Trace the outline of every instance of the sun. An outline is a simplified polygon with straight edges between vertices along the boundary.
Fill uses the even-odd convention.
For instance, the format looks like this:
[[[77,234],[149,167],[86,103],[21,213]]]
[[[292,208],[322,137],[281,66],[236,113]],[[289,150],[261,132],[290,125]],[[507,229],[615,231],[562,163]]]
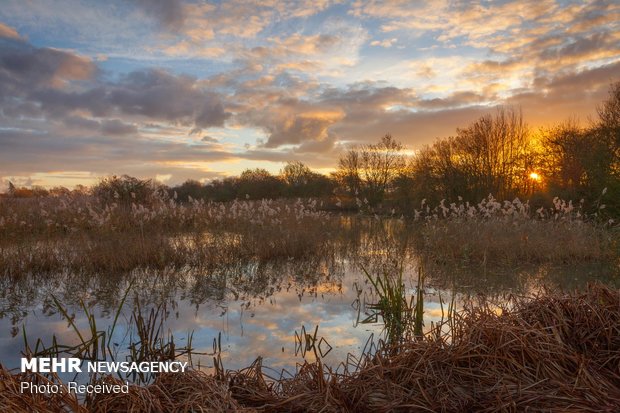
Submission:
[[[530,178],[536,181],[540,181],[541,180],[541,176],[537,173],[535,172],[531,172],[529,175]]]

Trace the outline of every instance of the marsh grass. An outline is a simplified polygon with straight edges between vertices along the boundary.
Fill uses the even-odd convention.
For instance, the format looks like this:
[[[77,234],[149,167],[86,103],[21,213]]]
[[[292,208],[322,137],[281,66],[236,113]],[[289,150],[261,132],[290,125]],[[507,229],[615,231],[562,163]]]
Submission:
[[[0,364],[0,411],[15,413],[28,413],[32,412],[43,413],[85,413],[89,411],[87,407],[81,404],[75,394],[66,392],[52,394],[44,393],[36,393],[22,392],[21,387],[21,382],[28,382],[34,385],[61,385],[63,384],[57,375],[53,374],[44,375],[39,373],[11,373]]]
[[[101,271],[126,272],[136,269],[192,268],[210,269],[241,261],[264,261],[295,258],[324,253],[329,244],[326,240],[337,227],[336,220],[324,212],[319,211],[316,201],[236,201],[229,203],[208,203],[193,200],[187,204],[180,204],[164,197],[153,200],[147,205],[102,204],[92,197],[82,195],[31,199],[0,199],[0,267],[5,276],[17,277],[34,273],[48,273],[65,270],[90,273]]]
[[[160,193],[146,204],[103,203],[92,196],[80,195],[25,199],[0,198],[0,270],[5,276],[18,277],[29,274],[46,274],[69,270],[77,273],[126,272],[138,269],[156,270],[189,268],[207,270],[243,263],[296,259],[339,253],[343,248],[354,254],[377,248],[379,254],[384,249],[386,236],[407,244],[411,250],[435,261],[480,266],[513,266],[517,263],[567,263],[617,259],[619,231],[615,222],[585,216],[578,205],[556,199],[553,208],[531,211],[528,203],[517,200],[500,202],[490,197],[475,205],[467,203],[441,204],[433,208],[425,204],[413,213],[413,221],[387,216],[347,216],[325,213],[317,201],[237,201],[222,203],[196,201],[180,204]]]
[[[499,202],[490,196],[477,205],[466,203],[445,205],[443,201],[437,208],[422,205],[423,209],[414,213],[420,224],[414,227],[415,240],[414,247],[422,256],[438,263],[470,265],[477,267],[498,266],[510,267],[526,264],[555,263],[575,263],[587,261],[612,261],[618,258],[619,235],[618,228],[613,220],[603,222],[595,217],[587,217],[570,202],[554,199],[554,208],[531,211],[528,203],[518,200]]]
[[[315,360],[321,360],[330,353],[333,348],[323,336],[319,336],[318,333],[319,325],[316,325],[313,334],[309,334],[304,325],[302,325],[299,334],[296,330],[294,335],[295,341],[295,355],[301,355],[305,360],[306,356],[306,353],[310,353],[314,355]]]
[[[137,296],[134,297],[134,304],[128,325],[124,326],[127,337],[117,337],[114,333],[133,284],[130,284],[120,302],[113,318],[112,324],[104,330],[97,327],[97,319],[92,310],[80,299],[80,305],[83,315],[79,315],[79,319],[86,319],[87,328],[81,328],[75,321],[78,316],[70,313],[69,308],[53,295],[52,299],[58,311],[67,322],[72,338],[65,335],[59,339],[55,334],[51,339],[51,344],[47,345],[42,338],[37,338],[32,349],[26,329],[22,327],[24,346],[23,355],[28,358],[45,357],[53,358],[64,357],[73,357],[91,361],[113,361],[118,358],[120,347],[127,340],[127,351],[124,360],[133,362],[170,361],[184,357],[192,366],[192,354],[204,355],[207,353],[194,353],[192,346],[194,332],[188,332],[184,346],[179,346],[173,334],[166,326],[167,311],[165,303],[149,309],[143,309]],[[149,373],[133,372],[124,377],[138,384],[151,382],[156,377]],[[214,340],[214,357],[219,357],[221,350],[221,337],[216,348]],[[123,378],[119,372],[119,378]]]
[[[423,333],[423,318],[424,310],[423,306],[424,294],[424,274],[421,265],[418,269],[417,285],[415,295],[408,296],[403,274],[403,265],[401,264],[396,274],[385,271],[375,276],[371,275],[364,266],[360,266],[367,279],[371,284],[378,300],[365,306],[370,310],[370,315],[365,319],[361,321],[362,324],[377,323],[380,317],[384,325],[386,339],[388,344],[395,344],[416,337],[421,337]]]
[[[102,395],[76,407],[76,400],[70,396],[40,395],[19,392],[18,380],[50,380],[41,376],[32,378],[2,370],[0,374],[0,408],[28,411],[26,406],[43,406],[40,411],[94,411],[101,412],[124,411],[225,411],[364,412],[387,411],[497,412],[504,411],[588,412],[615,411],[620,403],[620,291],[601,285],[590,285],[585,291],[567,294],[544,290],[530,299],[515,297],[498,312],[498,307],[481,298],[474,306],[468,306],[455,313],[448,335],[440,324],[423,336],[423,340],[412,340],[379,348],[364,354],[356,369],[335,372],[319,361],[301,365],[294,377],[275,379],[265,372],[260,358],[249,367],[217,377],[194,371],[183,374],[162,374],[149,386],[131,385],[129,395]]]
[[[53,295],[51,297],[56,308],[62,316],[67,322],[71,332],[73,332],[78,341],[75,345],[64,344],[56,335],[52,336],[51,345],[46,346],[41,338],[37,338],[34,349],[30,347],[27,333],[23,325],[22,330],[24,345],[24,355],[29,358],[36,357],[59,357],[63,355],[89,360],[104,360],[109,357],[114,357],[115,351],[112,341],[118,320],[132,285],[130,284],[122,298],[115,314],[111,325],[105,330],[100,330],[97,326],[97,318],[82,299],[79,300],[79,305],[84,314],[82,318],[86,319],[88,326],[86,329],[80,329],[75,321],[75,315],[70,315],[67,307],[61,303],[59,299]]]
[[[188,333],[185,346],[181,348],[177,348],[174,337],[170,330],[166,328],[167,307],[165,303],[157,306],[148,310],[143,310],[140,305],[137,298],[134,310],[131,316],[131,325],[129,342],[130,358],[138,362],[145,361],[161,361],[172,360],[187,355],[191,358],[192,350],[193,332]]]

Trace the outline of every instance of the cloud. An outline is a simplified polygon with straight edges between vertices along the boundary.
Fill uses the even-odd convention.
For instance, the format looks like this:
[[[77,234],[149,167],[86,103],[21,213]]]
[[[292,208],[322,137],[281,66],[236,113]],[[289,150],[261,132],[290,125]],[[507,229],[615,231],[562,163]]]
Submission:
[[[59,88],[72,81],[79,81],[91,79],[97,72],[97,66],[88,58],[60,50],[48,48],[35,48],[24,42],[5,39],[0,39],[0,87],[4,94],[9,96],[14,95],[23,96],[25,92],[41,87]]]
[[[148,15],[155,18],[164,28],[169,29],[176,30],[182,27],[186,17],[183,2],[179,0],[134,0],[137,6],[139,7]]]
[[[221,162],[239,158],[233,153],[208,145],[197,145],[144,138],[137,135],[129,139],[122,135],[104,135],[101,131],[94,130],[89,134],[69,136],[63,133],[40,133],[27,130],[0,130],[0,176],[20,175],[27,176],[46,171],[57,171],[61,168],[75,170],[89,171],[96,175],[118,174],[127,173],[150,178],[156,174],[172,174],[174,183],[192,177],[198,178],[206,176],[207,172],[217,175],[216,171],[209,172],[206,167],[208,162]],[[192,164],[201,163],[206,165],[202,168],[183,168],[184,163]]]
[[[620,81],[620,61],[598,67],[563,72],[550,77],[545,76],[534,79],[532,89],[518,92],[506,99],[506,103],[522,107],[526,120],[535,125],[548,125],[562,121],[572,116],[580,116],[583,121],[589,116],[596,117],[596,106],[606,98],[610,83]]]
[[[444,98],[422,99],[416,102],[416,107],[427,109],[443,109],[467,106],[473,106],[487,103],[491,101],[497,100],[497,96],[493,95],[485,95],[470,91],[463,91],[461,92],[456,92]]]
[[[0,22],[0,38],[5,38],[20,39],[20,37],[17,31],[13,28]]]
[[[261,128],[267,133],[267,141],[262,145],[266,148],[276,148],[286,145],[296,145],[311,141],[317,142],[326,140],[328,133],[328,128],[345,116],[340,109],[299,100],[295,98],[280,98],[267,108],[250,110],[237,116],[238,121],[243,124]]]
[[[133,134],[137,133],[137,127],[134,125],[125,123],[117,119],[106,119],[101,122],[101,130],[104,135],[124,135]]]
[[[188,123],[192,123],[198,128],[203,128],[211,126],[223,126],[225,120],[229,117],[218,94],[203,90],[198,85],[196,79],[184,76],[176,76],[160,70],[145,70],[130,73],[117,85],[109,90],[104,99],[112,106],[127,114],[145,116],[151,118]]]
[[[219,143],[219,141],[211,136],[206,135],[201,138],[202,143],[203,142],[210,143]]]
[[[270,133],[267,141],[264,147],[273,148],[288,144],[295,144],[311,142],[323,142],[327,137],[327,128],[341,119],[345,115],[340,111],[331,111],[321,110],[313,111],[309,111],[292,113],[286,114],[272,124],[263,125]]]
[[[395,38],[390,38],[392,39],[385,39],[381,41],[377,40],[375,40],[371,42],[371,46],[380,46],[385,48],[389,48],[393,46],[397,41],[399,39]]]
[[[96,70],[92,62],[66,52],[47,49],[28,49],[17,52],[0,48],[0,91],[4,92],[5,104],[15,113],[20,107],[26,110],[33,109],[22,102],[16,107],[9,96],[24,98],[51,117],[66,116],[75,111],[88,111],[92,116],[103,117],[114,115],[136,116],[179,123],[200,129],[212,126],[223,126],[225,121],[230,115],[225,109],[223,101],[219,94],[204,90],[194,78],[174,75],[161,70],[153,69],[132,72],[117,82],[102,82],[94,80],[84,87],[78,88],[63,88],[64,83],[74,80],[87,80]],[[112,121],[104,126],[110,130],[119,133],[118,125]]]

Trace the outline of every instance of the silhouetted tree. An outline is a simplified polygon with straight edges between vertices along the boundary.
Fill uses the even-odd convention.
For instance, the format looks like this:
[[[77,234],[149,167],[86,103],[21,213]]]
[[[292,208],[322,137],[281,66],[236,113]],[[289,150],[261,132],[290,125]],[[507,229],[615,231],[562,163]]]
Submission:
[[[237,181],[237,198],[258,199],[275,199],[281,197],[284,191],[284,183],[278,178],[270,174],[267,170],[260,168],[253,169],[247,169],[241,173]]]
[[[114,176],[103,178],[92,190],[93,195],[105,204],[116,203],[121,206],[128,207],[133,203],[145,205],[149,204],[153,201],[153,197],[157,188],[150,179],[144,180],[126,175],[120,177]]]
[[[219,202],[222,201],[229,201],[233,200],[237,198],[238,186],[238,179],[235,177],[228,177],[221,179],[216,179],[205,185],[204,189],[205,191],[205,195],[207,199]]]
[[[201,199],[206,198],[207,192],[204,185],[198,181],[190,179],[178,186],[171,189],[171,192],[176,192],[177,196],[177,200],[180,202],[187,202],[190,197],[194,199]]]
[[[285,195],[292,197],[318,197],[329,196],[332,192],[335,185],[333,181],[327,177],[318,173],[314,172],[306,165],[299,161],[287,162],[281,172],[281,179],[286,184]]]
[[[544,130],[542,134],[542,162],[543,178],[546,182],[548,193],[570,199],[584,199],[589,209],[593,212],[601,203],[606,204],[606,211],[616,215],[620,213],[620,82],[611,86],[609,96],[598,108],[599,119],[588,127],[580,127],[576,122],[572,121]],[[602,197],[603,189],[607,193]]]
[[[361,179],[360,174],[361,164],[359,151],[356,149],[350,149],[339,158],[338,168],[333,175],[335,179],[339,182],[340,187],[347,193],[353,196],[357,196],[360,194],[361,186]]]
[[[335,176],[346,191],[353,196],[365,198],[372,206],[382,202],[386,193],[393,189],[394,180],[399,176],[406,164],[406,159],[404,153],[404,146],[387,133],[377,144],[365,145],[350,149],[340,158],[338,167]]]
[[[498,109],[495,115],[485,115],[466,128],[457,129],[457,136],[445,139],[441,139],[419,151],[413,158],[411,168],[414,184],[419,190],[418,198],[424,198],[435,201],[439,198],[454,200],[461,196],[472,201],[478,201],[490,194],[503,199],[510,198],[524,193],[527,187],[527,181],[532,163],[532,155],[528,128],[522,119],[521,113],[510,109]]]

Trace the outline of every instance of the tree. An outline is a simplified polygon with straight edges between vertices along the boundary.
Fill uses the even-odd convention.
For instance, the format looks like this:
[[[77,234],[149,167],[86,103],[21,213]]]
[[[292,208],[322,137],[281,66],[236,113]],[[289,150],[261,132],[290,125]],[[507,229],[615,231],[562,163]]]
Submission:
[[[361,167],[359,151],[355,149],[349,149],[344,155],[340,157],[337,170],[334,174],[334,178],[338,181],[341,187],[349,194],[355,196],[359,195],[361,188],[361,184],[360,171]]]
[[[289,161],[284,167],[281,172],[281,176],[284,182],[290,186],[290,187],[297,188],[305,186],[312,177],[313,173],[309,167],[303,163],[299,161]]]
[[[253,169],[247,169],[243,171],[237,181],[237,198],[258,199],[275,199],[280,197],[283,195],[284,185],[280,179],[270,174],[267,170],[260,168]]]
[[[599,118],[595,128],[601,139],[607,146],[612,155],[611,164],[611,172],[615,177],[620,179],[620,82],[616,82],[610,86],[609,95],[608,99],[598,106],[597,110]]]
[[[403,153],[404,147],[401,143],[394,140],[390,134],[387,134],[381,138],[379,143],[372,145],[362,146],[361,151],[362,168],[361,171],[362,182],[364,183],[364,194],[372,205],[382,201],[387,191],[390,190],[394,180],[402,171],[406,164],[405,157]]]
[[[382,202],[386,194],[393,189],[393,184],[406,165],[406,159],[404,153],[404,146],[389,134],[385,134],[377,144],[364,145],[350,149],[339,160],[338,170],[335,175],[340,183],[349,194],[358,197],[364,197],[372,205]]]
[[[521,113],[513,110],[499,108],[495,114],[483,116],[466,128],[457,129],[457,136],[444,139],[440,139],[430,146],[425,147],[414,157],[411,167],[415,183],[421,190],[419,197],[431,199],[439,197],[452,200],[460,196],[476,202],[490,194],[503,199],[514,197],[525,192],[533,161],[528,128],[522,119]]]
[[[190,179],[179,186],[172,188],[172,193],[176,192],[177,196],[177,200],[181,202],[187,202],[191,196],[192,199],[200,199],[206,197],[206,193],[204,185],[198,181]]]
[[[530,173],[527,169],[529,151],[529,130],[522,118],[521,111],[517,112],[512,108],[507,109],[499,108],[494,116],[490,115],[485,115],[465,129],[457,129],[456,149],[459,156],[457,160],[467,179],[468,192],[477,200],[482,198],[490,193],[499,198],[504,199],[519,194]]]
[[[316,197],[329,196],[334,188],[334,184],[328,177],[312,171],[308,166],[299,161],[289,161],[282,170],[280,175],[282,180],[287,186],[286,191],[286,195],[292,197]]]
[[[97,198],[104,204],[116,203],[121,206],[128,207],[133,203],[147,205],[153,202],[156,188],[151,179],[143,180],[126,175],[120,177],[114,176],[103,178],[92,190],[93,195]]]
[[[206,198],[211,200],[218,201],[229,201],[233,200],[237,197],[238,189],[238,178],[234,177],[228,177],[223,179],[216,179],[205,185],[204,189]]]

